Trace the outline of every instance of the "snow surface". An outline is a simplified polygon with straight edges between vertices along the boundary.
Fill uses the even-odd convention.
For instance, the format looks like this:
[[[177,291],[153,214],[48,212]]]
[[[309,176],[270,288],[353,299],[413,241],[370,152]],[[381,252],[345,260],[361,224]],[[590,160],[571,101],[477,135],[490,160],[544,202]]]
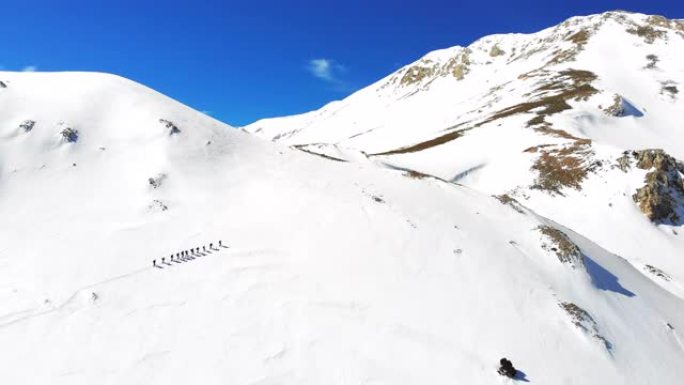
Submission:
[[[223,124],[136,83],[111,75],[83,73],[0,73],[0,142],[0,379],[2,384],[480,384],[513,383],[495,373],[499,358],[506,356],[521,372],[517,381],[544,384],[679,384],[684,373],[683,263],[672,256],[682,247],[670,228],[651,226],[628,201],[617,196],[612,209],[594,204],[619,189],[629,190],[643,175],[612,170],[596,176],[582,192],[566,194],[567,206],[540,192],[521,203],[534,209],[504,204],[489,194],[529,179],[530,158],[520,158],[519,147],[538,144],[538,135],[514,125],[528,120],[514,116],[504,124],[483,126],[456,141],[432,149],[432,155],[416,154],[370,158],[367,153],[409,143],[430,133],[387,124],[421,122],[431,129],[454,123],[459,114],[387,120],[396,101],[390,96],[368,97],[364,91],[312,114],[272,122],[285,128],[301,118],[312,122],[329,113],[339,116],[341,129],[319,134],[312,126],[306,135],[317,143],[296,140],[297,132],[282,144],[267,142]],[[577,264],[561,263],[551,240],[538,229],[547,225],[563,231],[582,251]],[[227,246],[154,268],[151,260],[220,240]],[[637,257],[655,259],[673,278],[669,281],[658,280],[644,270]],[[415,111],[441,112],[449,103],[431,105],[427,92],[417,92]],[[459,183],[408,174],[401,167],[422,170]],[[429,93],[455,88],[447,79],[431,83]],[[621,151],[615,143],[597,146],[597,156]],[[67,127],[78,131],[78,140],[70,143],[60,134]],[[657,108],[635,95],[628,98],[639,109]],[[336,140],[356,131],[369,133],[339,144]],[[579,319],[560,305],[581,307]],[[451,101],[473,105],[469,93]],[[36,122],[30,132],[20,126],[28,119]],[[612,189],[600,189],[602,178],[610,179]],[[305,143],[310,153],[287,147]],[[489,170],[503,180],[499,184],[486,176]],[[496,151],[479,151],[486,142]],[[350,161],[341,163],[315,153]],[[591,207],[592,213],[568,207]]]

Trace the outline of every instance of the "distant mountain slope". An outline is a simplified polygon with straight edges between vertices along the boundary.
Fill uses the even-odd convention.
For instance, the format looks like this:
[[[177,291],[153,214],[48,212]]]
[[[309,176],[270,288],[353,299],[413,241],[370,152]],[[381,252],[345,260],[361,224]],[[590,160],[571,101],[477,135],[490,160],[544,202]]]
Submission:
[[[648,271],[650,265],[666,271],[679,282],[684,282],[683,238],[684,208],[684,139],[682,85],[684,81],[684,23],[660,17],[619,11],[570,19],[558,25],[533,34],[492,35],[478,40],[467,47],[454,47],[433,52],[349,97],[307,114],[259,121],[244,128],[247,132],[301,149],[345,160],[368,163],[387,168],[410,170],[464,185],[489,194],[513,197],[541,214],[579,232]]]

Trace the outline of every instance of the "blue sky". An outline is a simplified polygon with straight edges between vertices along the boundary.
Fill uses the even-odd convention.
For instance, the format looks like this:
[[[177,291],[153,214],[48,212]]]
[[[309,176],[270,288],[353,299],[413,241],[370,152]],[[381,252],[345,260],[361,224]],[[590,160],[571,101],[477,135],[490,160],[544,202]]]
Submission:
[[[684,19],[684,2],[675,0],[608,1],[604,0],[515,1],[377,0],[318,1],[304,0],[255,0],[249,1],[181,0],[2,0],[0,29],[0,67],[5,70],[36,69],[40,71],[83,70],[116,73],[144,84],[233,125],[242,125],[264,117],[286,115],[315,109],[332,100],[339,99],[435,49],[467,44],[486,34],[512,32],[532,32],[558,23],[570,16],[622,9]]]

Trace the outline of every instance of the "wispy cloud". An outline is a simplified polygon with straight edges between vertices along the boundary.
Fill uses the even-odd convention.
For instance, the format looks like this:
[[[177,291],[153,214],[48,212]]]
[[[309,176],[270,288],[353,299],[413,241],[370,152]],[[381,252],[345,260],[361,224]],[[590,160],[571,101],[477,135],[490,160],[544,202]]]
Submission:
[[[308,65],[308,69],[312,75],[320,79],[330,82],[336,81],[336,73],[339,69],[340,66],[330,59],[320,58],[311,60]]]
[[[313,76],[334,86],[334,89],[341,91],[348,91],[350,88],[349,84],[341,77],[347,72],[346,67],[336,62],[335,60],[326,58],[316,58],[318,59],[313,59],[308,62],[307,69]]]
[[[33,65],[28,65],[30,66],[25,66],[22,70],[22,72],[35,72],[37,70],[37,66]]]

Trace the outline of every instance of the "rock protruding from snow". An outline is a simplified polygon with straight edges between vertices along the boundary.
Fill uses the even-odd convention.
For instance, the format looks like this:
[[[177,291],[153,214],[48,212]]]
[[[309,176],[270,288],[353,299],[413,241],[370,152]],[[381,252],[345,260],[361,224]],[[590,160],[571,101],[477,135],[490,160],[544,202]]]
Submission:
[[[77,142],[79,138],[79,131],[75,129],[68,127],[64,129],[63,129],[60,134],[61,134],[63,138],[66,142],[73,143]]]
[[[174,123],[168,120],[159,118],[159,122],[162,123],[168,130],[169,128],[169,135],[179,134],[181,131],[178,126]]]
[[[644,270],[664,280],[665,281],[670,281],[671,277],[666,273],[662,270],[651,265],[646,265],[644,266]]]
[[[26,120],[20,124],[19,127],[21,129],[25,132],[30,132],[34,127],[36,123],[35,121],[31,120]]]
[[[645,176],[645,185],[637,190],[632,199],[637,203],[641,211],[653,222],[658,223],[669,222],[673,224],[678,224],[681,218],[684,202],[684,181],[682,177],[684,173],[684,165],[660,149],[650,149],[638,151],[626,152],[618,161],[619,167],[624,171],[630,168],[633,159],[637,168],[650,171]]]
[[[162,173],[158,175],[157,176],[148,178],[148,182],[150,186],[154,189],[161,187],[161,186],[167,177],[167,175],[163,173]]]
[[[600,334],[598,326],[596,322],[590,314],[586,310],[575,304],[570,302],[561,302],[559,305],[570,317],[573,324],[579,329],[602,343],[603,346],[608,350],[612,349],[612,344],[604,337]]]
[[[613,103],[608,107],[603,110],[609,115],[616,117],[634,116],[639,117],[643,116],[643,113],[637,108],[625,99],[621,95],[615,94],[613,97]]]
[[[570,240],[570,238],[562,231],[547,225],[542,225],[537,228],[544,235],[545,239],[541,247],[548,251],[555,253],[561,263],[565,263],[568,264],[574,268],[576,267],[583,266],[583,256],[578,246]]]

